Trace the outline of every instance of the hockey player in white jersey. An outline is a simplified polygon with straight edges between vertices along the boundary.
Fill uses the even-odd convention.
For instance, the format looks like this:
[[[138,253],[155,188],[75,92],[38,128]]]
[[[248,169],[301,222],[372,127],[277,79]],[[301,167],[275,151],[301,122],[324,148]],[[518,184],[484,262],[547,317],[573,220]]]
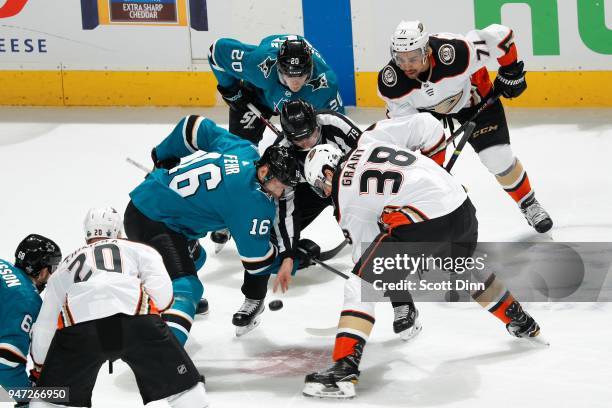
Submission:
[[[378,93],[386,103],[388,117],[394,117],[426,111],[446,120],[452,128],[452,118],[464,123],[490,98],[496,94],[509,98],[519,97],[527,87],[523,62],[517,60],[517,52],[512,29],[495,23],[483,29],[470,31],[465,35],[443,33],[428,35],[419,21],[401,21],[392,36],[391,49],[392,60],[378,73]],[[498,99],[475,118],[476,128],[468,141],[478,154],[481,161],[496,178],[502,187],[518,205],[529,224],[541,233],[550,230],[553,224],[552,219],[537,201],[526,172],[511,148],[508,127],[502,102]],[[500,66],[495,81],[492,85],[485,64],[496,60]]]
[[[428,113],[419,113],[415,115],[379,121],[363,132],[347,117],[340,113],[328,110],[316,111],[307,101],[298,100],[284,103],[280,120],[285,138],[278,143],[283,146],[287,146],[298,161],[300,172],[304,174],[304,162],[309,151],[315,146],[321,144],[329,144],[338,148],[344,154],[354,149],[361,140],[373,139],[399,144],[411,150],[417,150],[441,165],[445,162],[446,141],[442,124]],[[286,199],[286,205],[279,208],[279,228],[297,240],[301,231],[305,228],[328,206],[332,205],[331,197],[321,197],[312,190],[307,182],[297,184],[292,193],[294,200]],[[393,330],[404,340],[410,340],[420,331],[421,326],[417,319],[419,314],[413,302],[405,299],[392,301],[394,313]],[[302,265],[309,265],[308,260],[302,259]]]
[[[39,317],[33,329],[31,354],[35,365],[34,373],[38,375],[37,387],[69,387],[69,406],[90,407],[92,393],[99,370],[104,362],[123,359],[133,371],[144,404],[164,398],[174,408],[202,408],[208,406],[203,380],[190,358],[160,317],[159,313],[170,306],[173,300],[172,284],[159,253],[149,246],[121,239],[122,218],[112,207],[91,209],[87,214],[84,224],[87,245],[78,249],[65,258],[49,281]],[[39,400],[29,403],[33,408],[58,406]]]
[[[324,196],[331,196],[334,203],[336,217],[341,227],[346,230],[353,241],[353,259],[356,265],[345,284],[344,301],[333,352],[333,365],[327,370],[307,375],[303,392],[307,396],[349,398],[355,396],[355,387],[360,374],[358,368],[364,347],[375,322],[375,303],[361,301],[361,278],[370,279],[374,259],[381,255],[384,244],[396,242],[439,243],[439,250],[455,259],[471,257],[476,247],[478,232],[478,224],[473,206],[461,185],[442,168],[429,159],[400,145],[381,142],[363,137],[356,149],[343,157],[339,150],[329,145],[316,146],[308,153],[305,165],[305,176],[314,189]],[[470,296],[505,324],[510,334],[519,337],[536,337],[541,329],[531,316],[524,312],[520,304],[492,273],[477,277],[484,283],[484,290],[470,292]],[[416,254],[412,244],[404,249],[409,256],[420,257],[429,247],[421,247]],[[369,243],[364,251],[358,243]],[[437,248],[435,252],[423,254],[440,256]]]

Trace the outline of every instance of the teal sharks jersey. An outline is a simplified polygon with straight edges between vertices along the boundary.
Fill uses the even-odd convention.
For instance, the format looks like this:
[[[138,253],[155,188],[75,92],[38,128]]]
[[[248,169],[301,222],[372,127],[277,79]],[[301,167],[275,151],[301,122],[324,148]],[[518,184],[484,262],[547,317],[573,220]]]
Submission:
[[[37,289],[25,272],[6,261],[0,259],[0,385],[5,388],[14,387],[31,387],[26,372],[27,357],[30,345],[30,331],[39,314],[42,301]]]
[[[220,85],[226,88],[232,88],[241,80],[256,86],[261,102],[274,112],[280,112],[283,104],[291,100],[302,99],[313,105],[317,110],[328,109],[339,112],[344,114],[344,108],[340,97],[336,75],[313,46],[313,71],[311,76],[304,86],[297,92],[293,92],[279,81],[279,74],[277,68],[277,56],[280,45],[287,39],[304,39],[296,35],[272,35],[263,39],[258,46],[243,43],[234,39],[224,38],[216,40],[210,48],[208,59],[213,72]]]
[[[278,269],[277,248],[271,240],[276,213],[276,205],[273,197],[266,193],[257,180],[255,163],[260,157],[257,148],[250,142],[232,134],[204,117],[193,115],[181,120],[167,138],[155,148],[159,161],[172,157],[185,158],[179,165],[169,170],[157,169],[129,194],[134,205],[150,219],[163,223],[171,229],[191,239],[198,239],[213,231],[228,228],[235,241],[244,266],[250,273],[274,273]]]

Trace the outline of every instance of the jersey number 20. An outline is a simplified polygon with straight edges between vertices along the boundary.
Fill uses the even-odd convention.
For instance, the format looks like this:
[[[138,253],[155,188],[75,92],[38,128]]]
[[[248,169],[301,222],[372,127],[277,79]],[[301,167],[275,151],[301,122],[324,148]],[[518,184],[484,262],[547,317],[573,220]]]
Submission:
[[[118,246],[114,244],[103,244],[98,246],[94,247],[93,252],[95,267],[98,270],[110,272],[122,273],[121,256],[120,250]],[[86,281],[92,276],[93,272],[91,269],[83,270],[87,258],[85,253],[80,253],[69,266],[68,269],[72,272],[74,272],[74,283],[77,283]]]

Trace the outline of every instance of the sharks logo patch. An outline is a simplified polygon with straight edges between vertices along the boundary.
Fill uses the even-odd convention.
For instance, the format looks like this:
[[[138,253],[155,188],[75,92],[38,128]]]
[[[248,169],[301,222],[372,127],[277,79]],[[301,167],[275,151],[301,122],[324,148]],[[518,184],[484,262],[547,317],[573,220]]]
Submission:
[[[259,64],[258,65],[259,68],[262,72],[265,78],[268,78],[270,74],[272,68],[276,63],[276,59],[273,59],[269,57],[266,58],[266,59]]]
[[[319,90],[317,89],[329,88],[327,79],[325,73],[324,73],[313,79],[307,82],[306,85],[312,86],[313,90],[313,92]]]

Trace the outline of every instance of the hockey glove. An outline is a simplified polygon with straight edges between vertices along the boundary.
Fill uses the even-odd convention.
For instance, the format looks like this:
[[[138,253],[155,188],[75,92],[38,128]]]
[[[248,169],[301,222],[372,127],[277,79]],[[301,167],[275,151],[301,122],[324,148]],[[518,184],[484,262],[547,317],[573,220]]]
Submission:
[[[248,110],[247,104],[256,102],[256,96],[253,90],[241,84],[229,88],[225,88],[219,85],[218,84],[217,88],[225,102],[233,109],[237,111],[244,111]]]
[[[506,98],[513,98],[517,97],[523,93],[527,87],[527,84],[525,78],[524,65],[523,61],[518,61],[509,65],[500,67],[494,82],[494,87],[497,93],[502,95]]]
[[[320,255],[321,251],[320,247],[316,243],[311,240],[307,239],[300,239],[297,245],[296,258],[299,262],[298,270],[314,264],[313,259],[318,259]]]
[[[157,156],[156,150],[154,147],[151,152],[151,157],[154,164],[155,168],[171,169],[175,167],[179,164],[180,164],[180,158],[172,157],[163,160],[159,160]]]

